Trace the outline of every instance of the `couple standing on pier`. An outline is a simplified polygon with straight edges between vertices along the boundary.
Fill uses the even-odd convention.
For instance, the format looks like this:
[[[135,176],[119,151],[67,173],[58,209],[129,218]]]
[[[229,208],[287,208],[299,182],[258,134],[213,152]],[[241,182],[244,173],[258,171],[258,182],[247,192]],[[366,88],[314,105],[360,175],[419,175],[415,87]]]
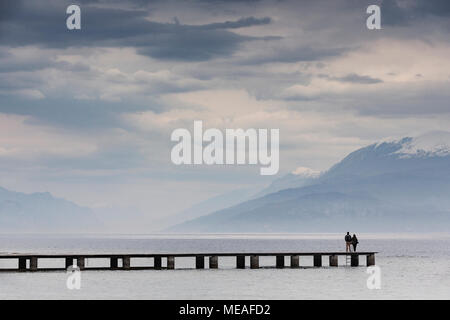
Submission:
[[[345,236],[346,248],[346,252],[351,252],[351,245],[353,245],[353,251],[356,252],[357,245],[359,242],[355,234],[354,233],[352,237],[348,231],[347,234]]]

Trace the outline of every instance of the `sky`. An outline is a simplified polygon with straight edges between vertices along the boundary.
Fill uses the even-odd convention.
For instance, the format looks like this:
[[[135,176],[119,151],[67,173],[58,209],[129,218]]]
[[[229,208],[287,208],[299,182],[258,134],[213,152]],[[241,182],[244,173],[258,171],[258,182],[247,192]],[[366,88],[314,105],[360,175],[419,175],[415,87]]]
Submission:
[[[387,137],[413,136],[434,130],[448,130],[450,121],[450,2],[446,0],[423,0],[247,1],[198,0],[176,1],[126,0],[122,1],[84,0],[76,2],[60,0],[2,0],[0,4],[0,186],[20,192],[48,192],[84,206],[120,212],[139,212],[147,223],[172,215],[196,203],[222,193],[242,188],[258,188],[299,167],[325,170],[354,150]],[[275,128],[280,130],[280,173],[276,176],[260,176],[259,166],[176,166],[170,161],[171,133],[176,128],[192,129],[194,120],[202,120],[205,128]],[[66,30],[66,7],[73,3],[81,7],[81,30]],[[381,30],[368,30],[366,9],[371,3],[381,6]]]

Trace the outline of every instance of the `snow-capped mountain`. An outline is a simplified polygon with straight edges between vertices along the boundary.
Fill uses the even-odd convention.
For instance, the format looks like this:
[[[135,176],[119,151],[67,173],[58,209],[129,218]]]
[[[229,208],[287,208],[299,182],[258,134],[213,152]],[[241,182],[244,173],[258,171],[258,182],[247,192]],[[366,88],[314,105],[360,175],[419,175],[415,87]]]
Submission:
[[[450,133],[438,131],[429,133],[416,137],[407,137],[399,139],[392,139],[381,141],[355,151],[350,154],[323,174],[321,178],[326,180],[338,176],[358,176],[360,177],[399,172],[414,171],[418,174],[425,168],[428,174],[441,174],[448,171],[449,163],[448,158],[450,155]]]
[[[450,155],[450,133],[443,131],[435,131],[420,136],[415,138],[408,138],[401,142],[401,148],[395,153],[402,157],[444,157]]]
[[[317,178],[321,173],[320,171],[305,167],[299,167],[292,171],[292,174],[297,177],[308,178]]]
[[[446,231],[450,226],[450,132],[433,132],[421,136],[381,141],[355,151],[305,186],[277,191],[174,227],[174,231],[220,232],[272,232],[295,231],[312,232],[339,231],[349,228],[362,231]]]

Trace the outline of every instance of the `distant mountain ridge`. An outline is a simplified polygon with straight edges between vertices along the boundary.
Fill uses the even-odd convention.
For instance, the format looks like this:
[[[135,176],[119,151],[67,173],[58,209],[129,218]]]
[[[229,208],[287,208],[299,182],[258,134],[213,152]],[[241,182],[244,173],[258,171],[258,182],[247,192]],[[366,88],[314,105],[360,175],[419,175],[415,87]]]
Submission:
[[[450,133],[446,132],[433,132],[414,138],[408,137],[397,140],[379,142],[360,149],[351,153],[345,158],[327,171],[322,178],[326,179],[332,176],[343,175],[350,175],[369,176],[382,173],[408,171],[417,168],[429,167],[437,165],[448,168],[448,158],[450,155]],[[442,143],[445,138],[446,144]],[[444,175],[447,171],[443,171]]]
[[[203,216],[212,212],[221,210],[249,200],[258,198],[268,194],[276,192],[284,189],[301,187],[311,184],[320,176],[321,172],[305,167],[299,167],[292,172],[274,180],[270,185],[258,188],[241,188],[209,198],[182,211],[175,215],[166,218],[165,223],[169,222],[169,225],[176,223],[180,221],[185,221],[197,218]]]
[[[173,227],[171,231],[194,232],[311,232],[340,231],[349,227],[362,231],[427,231],[448,230],[450,223],[450,132],[434,132],[414,138],[410,137],[376,143],[355,151],[305,186],[277,191],[178,225]]]
[[[97,228],[101,225],[99,221],[93,214],[89,208],[82,207],[66,200],[53,197],[50,193],[33,193],[29,194],[7,190],[7,189],[0,187],[0,232],[77,232],[90,231]]]
[[[292,172],[285,175],[273,181],[270,185],[254,195],[253,195],[252,199],[258,198],[271,193],[277,192],[284,189],[293,188],[297,188],[309,185],[314,183],[320,176],[321,172],[314,170],[310,168],[303,167],[299,167]]]

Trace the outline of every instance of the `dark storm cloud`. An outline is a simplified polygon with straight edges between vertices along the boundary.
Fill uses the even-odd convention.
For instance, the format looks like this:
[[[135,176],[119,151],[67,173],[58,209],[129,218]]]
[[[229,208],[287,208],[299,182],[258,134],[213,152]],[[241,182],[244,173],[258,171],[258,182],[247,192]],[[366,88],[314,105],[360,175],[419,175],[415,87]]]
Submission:
[[[83,77],[89,79],[102,76],[87,65],[56,60],[56,55],[18,55],[10,48],[28,46],[36,46],[41,48],[62,49],[77,47],[134,47],[139,54],[158,59],[176,61],[205,61],[214,58],[233,54],[243,42],[271,38],[243,36],[231,31],[235,29],[268,24],[272,21],[267,17],[246,17],[233,20],[224,19],[220,22],[195,25],[186,25],[178,22],[172,23],[162,23],[148,20],[149,11],[145,9],[146,2],[127,1],[136,9],[113,8],[110,2],[85,0],[76,2],[81,5],[82,30],[70,31],[66,28],[66,8],[72,2],[60,1],[39,1],[1,0],[0,5],[0,85],[0,113],[24,115],[32,116],[33,121],[69,128],[82,128],[91,129],[121,126],[121,114],[150,110],[158,113],[164,107],[149,98],[144,103],[141,98],[128,96],[117,102],[85,99],[81,100],[73,98],[74,94],[69,92],[65,98],[63,92],[46,92],[46,88],[40,89],[45,79],[36,71],[53,68],[59,71],[78,72],[91,72]],[[139,85],[144,92],[138,92],[137,95],[149,95],[202,89],[198,84],[187,84],[170,81],[153,81],[146,83],[128,79],[124,85]],[[25,94],[37,94],[45,94],[45,99],[29,100]],[[96,3],[104,3],[103,7],[90,6]],[[117,1],[118,5],[126,3]],[[108,81],[121,80],[117,78]]]
[[[72,2],[60,1],[22,1],[0,0],[0,44],[5,47],[32,45],[45,48],[98,47],[134,47],[139,54],[162,60],[189,62],[196,61],[208,61],[216,57],[229,57],[238,51],[243,43],[251,42],[250,50],[228,60],[202,64],[198,67],[188,68],[182,76],[191,77],[204,80],[219,79],[221,88],[236,84],[255,95],[265,97],[276,96],[284,88],[307,81],[307,76],[298,73],[290,74],[268,74],[258,65],[275,62],[286,63],[305,61],[319,64],[324,60],[350,52],[362,43],[388,34],[372,32],[367,38],[364,20],[366,16],[363,0],[336,0],[333,7],[325,1],[298,1],[262,2],[258,5],[267,6],[266,15],[275,6],[288,4],[291,12],[298,12],[300,16],[289,16],[280,11],[274,30],[283,35],[283,23],[292,24],[302,37],[287,32],[287,38],[267,36],[263,33],[257,37],[238,34],[236,29],[255,26],[264,26],[273,22],[267,17],[255,17],[259,14],[250,10],[250,17],[227,20],[232,9],[239,13],[240,3],[253,5],[253,1],[234,1],[227,6],[228,1],[217,0],[209,6],[202,0],[200,11],[194,13],[198,18],[198,25],[186,25],[176,19],[172,22],[163,23],[148,20],[150,8],[155,2],[142,0],[116,1],[88,0],[78,1],[82,10],[82,31],[69,31],[66,27],[66,7]],[[40,56],[16,61],[0,50],[0,112],[30,115],[39,120],[69,126],[93,127],[98,126],[116,125],[122,113],[149,110],[159,110],[160,106],[150,101],[146,106],[126,93],[118,94],[123,102],[105,102],[98,99],[103,92],[99,89],[97,94],[85,89],[85,96],[96,100],[72,100],[82,92],[63,86],[61,94],[40,85],[46,81],[38,72],[15,76],[8,74],[17,71],[35,71],[52,67],[73,72],[91,72],[85,77],[81,77],[74,85],[86,79],[102,79],[97,70],[89,70],[88,66],[71,64]],[[429,1],[407,2],[407,7],[400,7],[396,1],[366,0],[366,4],[377,3],[382,5],[382,23],[389,20],[404,24],[412,17],[426,16],[439,17],[448,15],[450,1]],[[142,86],[149,95],[200,89],[195,86],[179,85],[170,81],[156,81]],[[327,74],[329,80],[349,83],[370,84],[381,83],[381,79],[358,74],[353,72],[339,78]],[[19,96],[22,90],[40,90],[46,98],[41,100],[28,101]],[[203,16],[219,2],[223,9],[217,9],[215,23],[202,23]],[[198,1],[180,1],[186,11],[191,12],[198,9]],[[111,81],[119,81],[119,75],[109,77],[103,84],[106,88]],[[131,77],[124,80],[124,85],[135,85]],[[305,20],[304,26],[296,23]],[[221,12],[227,17],[221,19]],[[167,1],[159,1],[162,5]]]
[[[419,2],[419,4],[417,10],[425,14],[429,14],[439,16],[450,16],[450,2],[447,0],[423,0]]]
[[[289,49],[285,48],[277,48],[277,51],[259,54],[259,55],[244,59],[240,61],[241,64],[252,65],[277,62],[282,63],[292,63],[304,61],[315,61],[334,56],[338,56],[351,49],[349,48],[333,47],[323,48],[303,47],[298,48]]]
[[[402,95],[402,99],[398,99],[397,96],[392,97],[386,94],[381,94],[369,96],[368,100],[361,99],[345,107],[346,109],[355,110],[361,115],[368,116],[402,118],[408,117],[439,116],[449,115],[449,110],[448,103],[450,96],[446,93],[443,94],[438,92],[438,89],[434,89],[432,93],[416,92],[403,92],[397,95]]]
[[[380,79],[364,75],[359,75],[355,73],[353,73],[340,77],[336,77],[322,74],[318,76],[321,78],[324,78],[335,81],[342,82],[352,83],[363,84],[373,84],[380,83],[384,82]]]
[[[118,102],[91,100],[77,100],[70,98],[64,99],[64,97],[35,100],[18,99],[14,97],[5,95],[0,97],[1,101],[0,110],[1,113],[21,115],[30,115],[34,118],[28,121],[44,124],[50,124],[66,128],[81,128],[94,130],[117,126],[121,123],[120,115],[124,113],[145,111],[151,109],[158,111],[163,109],[158,103],[150,100],[144,105],[136,103],[130,103],[126,104]]]
[[[228,21],[220,23],[214,23],[197,26],[192,27],[198,29],[207,30],[222,29],[239,28],[252,26],[259,25],[269,24],[272,20],[268,17],[266,17],[259,19],[258,19],[254,17],[249,17],[245,18],[242,18],[236,21]]]
[[[446,0],[421,0],[401,2],[394,0],[383,0],[381,4],[382,20],[382,24],[393,25],[407,25],[424,18],[441,17],[450,17],[450,1]]]
[[[25,72],[29,72],[41,70],[48,68],[52,68],[65,71],[78,72],[86,72],[91,70],[90,66],[82,63],[70,63],[63,61],[55,61],[51,59],[40,57],[35,59],[33,58],[29,58],[25,60],[18,59],[13,56],[3,56],[0,50],[0,73],[9,73],[21,71]],[[5,80],[12,80],[8,76]]]
[[[152,97],[155,92],[157,96],[162,93],[172,93],[199,90],[203,88],[200,84],[179,84],[168,81],[152,81],[135,79],[130,82],[141,88],[133,94],[123,95],[119,101],[104,100],[97,98],[75,98],[73,93],[66,94],[64,90],[60,92],[45,93],[45,99],[31,99],[27,97],[27,93],[31,94],[39,81],[39,78],[19,77],[12,79],[10,73],[0,73],[0,113],[32,116],[35,122],[67,128],[74,128],[97,129],[109,127],[119,127],[123,125],[121,115],[129,113],[141,112],[150,110],[156,113],[167,110],[168,106],[162,104]],[[127,80],[113,79],[116,85],[131,85]],[[76,64],[71,66],[63,62],[62,68],[75,68]],[[79,69],[71,72],[81,72]]]
[[[66,15],[65,10],[68,3],[60,2],[50,2],[54,5],[45,5],[45,2],[36,1],[30,2],[18,2],[6,0],[2,5],[7,13],[2,15],[0,22],[0,40],[2,45],[17,46],[34,45],[53,48],[110,46],[119,47],[136,47],[141,54],[150,56],[154,58],[185,61],[203,61],[219,56],[229,55],[236,51],[242,42],[254,40],[261,38],[239,35],[229,30],[239,28],[268,24],[272,21],[267,17],[260,18],[250,17],[229,21],[199,25],[187,25],[176,23],[165,23],[155,22],[147,20],[148,10],[131,10],[90,6],[82,6],[82,30],[68,31],[65,24]],[[270,39],[265,36],[260,39]]]

